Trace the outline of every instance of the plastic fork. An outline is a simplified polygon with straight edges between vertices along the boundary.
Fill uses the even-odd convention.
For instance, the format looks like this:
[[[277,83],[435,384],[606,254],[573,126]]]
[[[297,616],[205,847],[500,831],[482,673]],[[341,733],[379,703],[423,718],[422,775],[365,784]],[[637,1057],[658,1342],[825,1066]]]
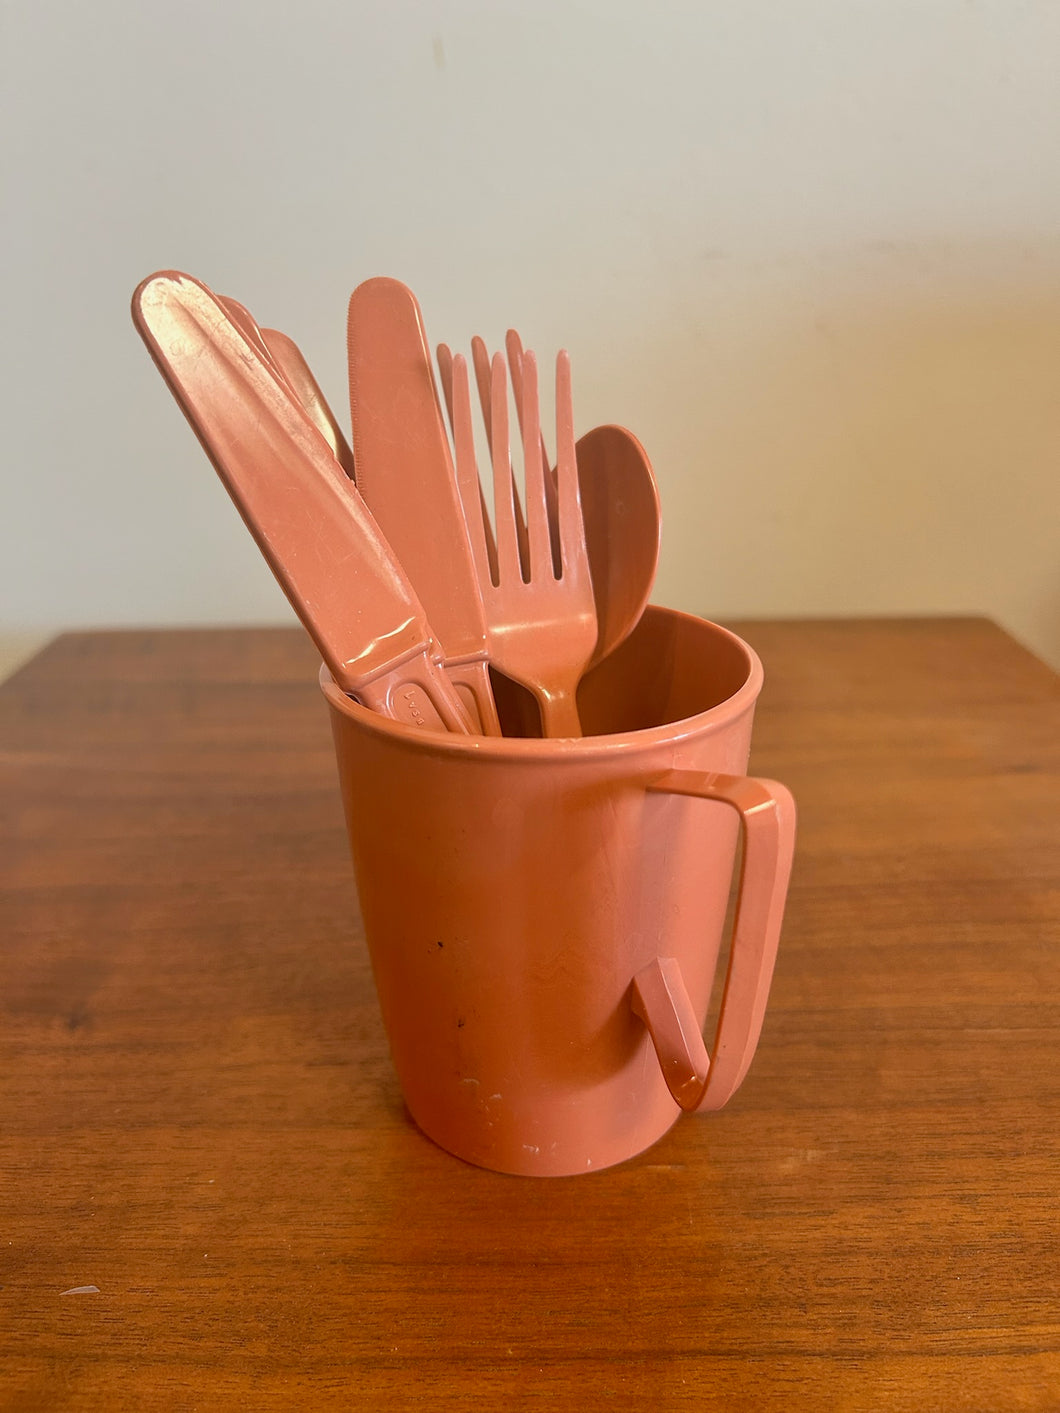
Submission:
[[[510,451],[507,365],[501,353],[491,360],[487,436],[492,461],[495,560],[492,564],[474,445],[469,374],[466,358],[443,351],[441,358],[451,376],[451,412],[458,480],[487,619],[489,659],[494,667],[532,692],[538,704],[545,734],[553,738],[581,736],[575,690],[597,645],[596,612],[586,550],[576,463],[569,354],[561,350],[556,362],[556,392],[555,553],[549,522],[549,498],[545,483],[547,457],[542,455],[536,358],[529,350],[522,355],[519,412],[523,448],[525,541],[520,547],[520,516]]]
[[[596,604],[598,637],[590,669],[610,653],[633,631],[649,599],[658,562],[660,519],[658,491],[650,461],[638,439],[624,427],[604,424],[583,435],[575,446],[587,551]],[[487,427],[489,416],[489,358],[481,338],[472,341],[475,375]],[[520,335],[513,329],[508,329],[505,342],[516,407],[521,407],[520,372],[523,353]],[[547,448],[542,438],[541,453],[545,468],[544,483],[555,552],[558,544],[555,476],[549,465]]]

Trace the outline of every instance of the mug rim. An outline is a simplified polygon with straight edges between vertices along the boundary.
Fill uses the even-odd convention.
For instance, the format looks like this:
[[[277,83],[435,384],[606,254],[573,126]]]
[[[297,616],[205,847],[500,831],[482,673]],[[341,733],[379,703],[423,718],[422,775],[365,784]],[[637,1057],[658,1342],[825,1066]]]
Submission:
[[[339,688],[325,663],[321,665],[317,679],[330,706],[363,728],[429,753],[462,755],[492,760],[547,760],[559,757],[584,759],[629,752],[666,742],[679,743],[689,737],[722,728],[754,705],[763,685],[764,673],[759,655],[743,638],[721,625],[697,615],[659,605],[647,605],[644,614],[661,614],[707,627],[737,647],[746,659],[747,673],[739,688],[726,699],[696,714],[656,726],[629,731],[576,738],[533,738],[471,735],[455,732],[431,731],[393,719],[362,705]]]

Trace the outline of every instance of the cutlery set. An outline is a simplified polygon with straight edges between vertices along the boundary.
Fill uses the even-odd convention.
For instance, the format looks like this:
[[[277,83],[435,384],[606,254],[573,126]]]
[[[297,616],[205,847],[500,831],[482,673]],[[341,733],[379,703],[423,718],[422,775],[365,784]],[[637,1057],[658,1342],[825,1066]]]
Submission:
[[[438,381],[421,312],[412,291],[395,279],[372,278],[353,290],[348,315],[351,434],[348,440],[298,347],[284,333],[258,325],[246,307],[179,271],[162,271],[141,282],[132,299],[136,327],[278,581],[343,693],[396,720],[430,730],[501,736],[499,704],[529,693],[538,712],[505,708],[503,731],[567,739],[582,735],[575,698],[582,675],[629,636],[648,602],[659,554],[659,498],[650,463],[638,440],[621,426],[602,426],[575,438],[570,359],[564,350],[555,360],[555,460],[540,422],[538,361],[513,330],[492,359],[482,339],[473,340],[470,361],[443,344],[437,348]],[[485,485],[477,459],[472,380],[490,461]]]
[[[550,1177],[599,1170],[644,1151],[683,1112],[720,1108],[742,1082],[760,1036],[794,847],[795,806],[784,785],[744,776],[762,668],[752,650],[724,628],[648,603],[659,553],[659,500],[649,460],[633,434],[609,424],[576,437],[569,354],[555,358],[554,425],[542,426],[541,383],[553,375],[511,330],[500,352],[473,338],[468,357],[443,343],[432,353],[416,297],[396,279],[370,279],[353,290],[348,311],[350,430],[347,437],[295,343],[189,275],[163,270],[135,290],[132,315],[142,338],[298,616],[319,650],[363,924],[392,1058],[409,1111],[424,1132],[457,1157],[503,1172]],[[712,1046],[701,1033],[719,957],[729,958]],[[743,844],[730,947],[721,951],[740,828]]]

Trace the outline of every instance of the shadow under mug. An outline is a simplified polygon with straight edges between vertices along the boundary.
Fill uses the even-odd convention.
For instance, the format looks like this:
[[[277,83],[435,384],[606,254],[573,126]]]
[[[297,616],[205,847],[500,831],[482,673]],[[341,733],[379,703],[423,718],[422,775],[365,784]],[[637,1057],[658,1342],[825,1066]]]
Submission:
[[[638,1154],[660,1138],[683,1112],[720,1108],[741,1084],[758,1042],[771,980],[794,847],[795,803],[783,784],[744,776],[763,669],[754,651],[733,633],[690,615],[650,606],[632,636],[588,675],[578,690],[583,739],[490,738],[425,732],[367,710],[341,692],[323,667],[320,681],[330,708],[341,787],[367,942],[390,1050],[408,1108],[419,1127],[444,1149],[472,1163],[511,1174],[555,1176],[598,1170]],[[708,1052],[702,1033],[721,946],[741,825],[744,849],[727,972],[714,1040]]]

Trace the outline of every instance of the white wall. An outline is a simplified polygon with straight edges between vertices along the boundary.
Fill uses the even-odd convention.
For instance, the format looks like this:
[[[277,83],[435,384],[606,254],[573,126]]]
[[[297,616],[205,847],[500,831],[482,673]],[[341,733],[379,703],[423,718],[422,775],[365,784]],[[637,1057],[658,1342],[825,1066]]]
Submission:
[[[135,283],[158,267],[184,268],[297,338],[336,404],[344,407],[344,312],[349,289],[371,274],[395,274],[418,292],[432,336],[463,345],[476,330],[496,342],[510,322],[543,354],[565,343],[574,359],[579,430],[614,419],[639,433],[656,462],[664,506],[664,554],[655,598],[714,617],[984,611],[1060,664],[1060,401],[1060,6],[1047,0],[712,0],[525,0],[305,1],[193,0],[182,4],[8,0],[4,7],[6,247],[0,633],[30,635],[68,626],[287,621],[287,606],[133,331],[127,307]]]

